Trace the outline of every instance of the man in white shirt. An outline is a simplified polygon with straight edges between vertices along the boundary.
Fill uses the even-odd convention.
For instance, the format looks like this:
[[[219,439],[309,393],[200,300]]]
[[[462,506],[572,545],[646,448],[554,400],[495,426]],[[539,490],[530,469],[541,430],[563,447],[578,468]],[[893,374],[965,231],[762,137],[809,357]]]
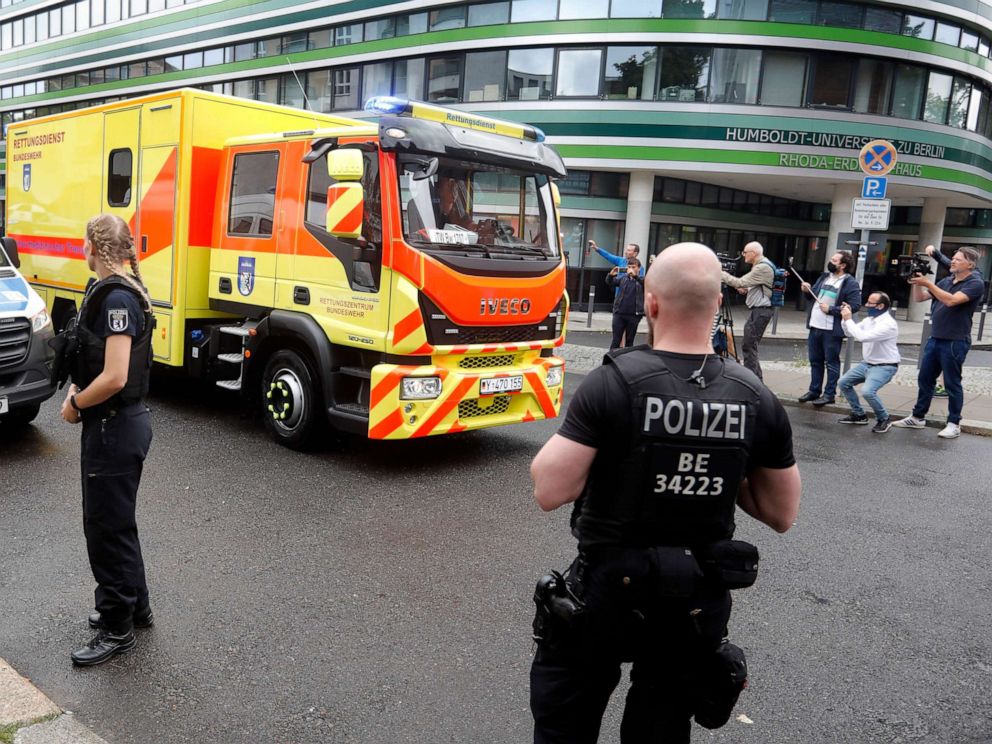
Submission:
[[[887,384],[897,372],[900,359],[900,354],[897,347],[898,331],[897,323],[889,312],[891,302],[889,296],[882,292],[872,292],[865,305],[868,316],[858,324],[853,321],[850,306],[845,303],[841,305],[842,326],[846,336],[862,342],[863,360],[839,379],[839,388],[851,407],[851,414],[841,419],[839,423],[861,425],[867,425],[868,418],[853,387],[863,382],[862,395],[875,412],[876,423],[872,430],[875,433],[886,433],[892,426],[888,413],[877,394],[880,388]]]

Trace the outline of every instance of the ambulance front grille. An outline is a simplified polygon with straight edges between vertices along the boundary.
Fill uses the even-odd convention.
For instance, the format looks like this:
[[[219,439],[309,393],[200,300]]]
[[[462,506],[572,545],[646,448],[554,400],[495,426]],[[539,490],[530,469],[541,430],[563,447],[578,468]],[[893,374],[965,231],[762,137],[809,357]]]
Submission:
[[[504,367],[512,366],[515,362],[516,358],[512,353],[507,355],[479,356],[470,356],[461,358],[458,363],[459,368],[464,369],[474,369]]]
[[[22,318],[0,319],[0,368],[12,366],[19,364],[26,358],[30,346],[31,336],[30,320]]]
[[[471,399],[461,401],[458,406],[458,417],[462,419],[505,413],[509,409],[511,402],[510,396],[503,395],[490,398]]]

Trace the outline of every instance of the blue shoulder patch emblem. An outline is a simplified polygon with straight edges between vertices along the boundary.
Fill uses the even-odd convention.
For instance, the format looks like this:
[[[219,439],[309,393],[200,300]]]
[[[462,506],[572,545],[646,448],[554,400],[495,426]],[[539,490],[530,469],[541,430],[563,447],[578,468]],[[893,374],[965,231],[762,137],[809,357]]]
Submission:
[[[128,312],[126,308],[121,308],[117,309],[108,309],[108,326],[111,331],[117,333],[125,331],[128,327],[129,318],[128,317]]]

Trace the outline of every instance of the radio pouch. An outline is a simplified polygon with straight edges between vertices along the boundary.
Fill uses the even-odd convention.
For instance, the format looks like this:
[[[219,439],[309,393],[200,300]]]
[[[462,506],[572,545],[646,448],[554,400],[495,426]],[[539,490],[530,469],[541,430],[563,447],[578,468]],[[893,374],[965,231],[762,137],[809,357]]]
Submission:
[[[694,719],[700,726],[710,729],[720,728],[727,723],[740,694],[747,686],[747,665],[743,650],[725,640],[700,664],[695,692],[695,702]]]
[[[691,595],[695,590],[703,574],[697,561],[691,550],[681,547],[659,546],[651,549],[651,555],[656,589],[660,596],[677,597],[685,597]]]
[[[707,577],[722,584],[728,589],[742,589],[752,586],[756,581],[759,559],[759,553],[756,546],[740,540],[722,540],[708,545],[699,560]]]

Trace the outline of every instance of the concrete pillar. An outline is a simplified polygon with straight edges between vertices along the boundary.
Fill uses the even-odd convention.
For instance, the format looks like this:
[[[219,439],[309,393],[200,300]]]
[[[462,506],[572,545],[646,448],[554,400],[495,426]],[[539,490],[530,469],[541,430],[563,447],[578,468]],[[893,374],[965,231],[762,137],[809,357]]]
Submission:
[[[939,250],[941,245],[947,206],[947,200],[936,198],[925,198],[922,211],[918,243],[916,251],[921,253],[927,245],[932,244]],[[921,322],[930,306],[929,302],[916,303],[910,300],[908,320]],[[931,270],[936,272],[937,262],[931,259]],[[929,277],[934,278],[935,274]]]
[[[630,174],[627,202],[624,245],[634,243],[642,247],[639,257],[642,263],[647,262],[648,244],[650,233],[651,215],[654,187],[654,173],[645,171],[635,171]]]
[[[823,270],[826,270],[826,265],[833,254],[840,250],[851,250],[852,247],[842,243],[838,245],[838,237],[840,233],[852,233],[852,200],[861,196],[861,183],[843,183],[835,185],[833,199],[831,207],[831,216],[828,235],[827,248],[825,252]],[[858,253],[855,248],[854,253]]]

